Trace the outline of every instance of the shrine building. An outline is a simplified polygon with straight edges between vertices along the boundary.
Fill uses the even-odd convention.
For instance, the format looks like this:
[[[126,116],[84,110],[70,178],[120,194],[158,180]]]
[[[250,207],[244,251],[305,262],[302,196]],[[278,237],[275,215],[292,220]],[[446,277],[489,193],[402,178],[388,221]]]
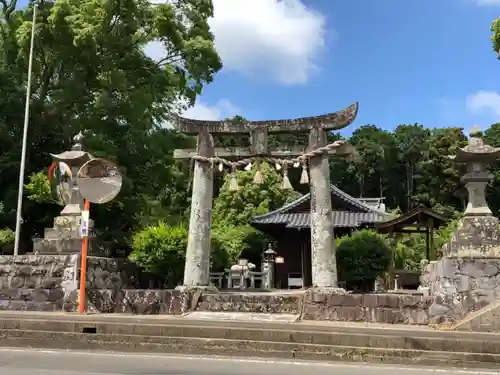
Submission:
[[[312,285],[312,281],[310,217],[311,197],[310,193],[274,211],[253,218],[250,224],[255,228],[266,234],[275,240],[277,244],[275,249],[277,262],[275,270],[275,287],[280,289],[308,287]],[[385,222],[395,217],[387,213],[382,198],[354,198],[334,185],[330,185],[330,190],[332,206],[332,220],[335,238],[363,228],[374,228],[375,224]]]

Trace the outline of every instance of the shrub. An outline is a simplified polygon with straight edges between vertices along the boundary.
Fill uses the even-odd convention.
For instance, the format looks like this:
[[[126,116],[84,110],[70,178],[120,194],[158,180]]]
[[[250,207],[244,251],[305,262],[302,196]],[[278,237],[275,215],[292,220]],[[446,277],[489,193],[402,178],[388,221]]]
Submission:
[[[10,228],[0,229],[0,249],[13,243],[14,243],[15,239],[15,234]]]
[[[188,233],[186,228],[178,225],[172,226],[164,222],[159,223],[145,228],[134,234],[132,242],[133,252],[129,255],[129,259],[137,264],[145,270],[155,275],[164,277],[170,274],[177,282],[182,278],[184,267]]]
[[[213,255],[212,264],[214,271],[219,271],[235,263],[239,258],[243,256],[254,262],[260,258],[263,245],[265,240],[264,236],[249,225],[243,226],[233,226],[225,224],[220,224],[212,229],[212,243]]]
[[[337,244],[337,261],[339,276],[339,280],[346,282],[348,289],[356,289],[366,291],[371,289],[376,278],[383,275],[388,269],[390,265],[392,251],[384,236],[369,230],[361,230],[355,232],[348,236],[344,236],[336,240]]]

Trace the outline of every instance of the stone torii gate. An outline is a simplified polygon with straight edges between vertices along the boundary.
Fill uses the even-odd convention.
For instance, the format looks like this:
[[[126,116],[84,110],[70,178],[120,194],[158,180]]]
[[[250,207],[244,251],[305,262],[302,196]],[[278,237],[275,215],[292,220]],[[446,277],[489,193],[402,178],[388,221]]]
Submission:
[[[175,159],[183,160],[190,159],[195,161],[194,166],[191,207],[184,277],[184,287],[203,287],[209,284],[211,232],[211,219],[213,200],[214,163],[222,163],[235,168],[256,160],[275,160],[279,158],[286,166],[291,157],[308,167],[311,197],[311,257],[313,286],[321,288],[338,288],[335,252],[333,240],[333,233],[329,167],[328,157],[332,155],[344,157],[351,155],[353,151],[352,147],[345,142],[339,141],[327,145],[327,131],[343,129],[355,120],[358,109],[358,102],[340,111],[323,115],[288,120],[252,121],[235,122],[231,121],[205,121],[176,117],[173,122],[176,129],[184,134],[197,136],[197,149],[179,149],[174,152]],[[308,146],[306,150],[294,147],[285,151],[275,150],[268,150],[268,134],[285,133],[305,133],[308,132]],[[215,148],[213,136],[236,135],[249,134],[251,146],[247,148]],[[237,162],[231,162],[227,159],[244,159]]]

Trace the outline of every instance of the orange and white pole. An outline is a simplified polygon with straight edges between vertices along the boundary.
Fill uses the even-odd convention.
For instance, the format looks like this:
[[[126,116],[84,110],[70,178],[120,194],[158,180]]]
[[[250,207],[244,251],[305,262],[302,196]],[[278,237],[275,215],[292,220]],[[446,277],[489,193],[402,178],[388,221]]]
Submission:
[[[81,260],[80,279],[79,298],[79,302],[78,313],[85,313],[86,291],[87,267],[88,238],[88,233],[89,213],[90,203],[87,199],[84,202],[84,210],[82,213],[82,222],[85,227],[82,231],[82,237]]]

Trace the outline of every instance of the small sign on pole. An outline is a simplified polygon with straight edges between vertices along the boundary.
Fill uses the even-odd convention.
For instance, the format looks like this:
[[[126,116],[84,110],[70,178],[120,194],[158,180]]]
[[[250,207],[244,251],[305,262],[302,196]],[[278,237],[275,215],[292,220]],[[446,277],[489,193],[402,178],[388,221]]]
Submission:
[[[82,212],[81,225],[80,229],[82,238],[81,263],[80,282],[80,290],[78,312],[83,314],[85,311],[86,281],[87,265],[88,239],[88,228],[89,214],[90,204],[89,200],[85,200],[84,205],[84,211]]]
[[[84,210],[83,212],[82,210],[81,217],[80,234],[82,238],[86,237],[88,236],[89,220],[89,212],[88,210]]]

